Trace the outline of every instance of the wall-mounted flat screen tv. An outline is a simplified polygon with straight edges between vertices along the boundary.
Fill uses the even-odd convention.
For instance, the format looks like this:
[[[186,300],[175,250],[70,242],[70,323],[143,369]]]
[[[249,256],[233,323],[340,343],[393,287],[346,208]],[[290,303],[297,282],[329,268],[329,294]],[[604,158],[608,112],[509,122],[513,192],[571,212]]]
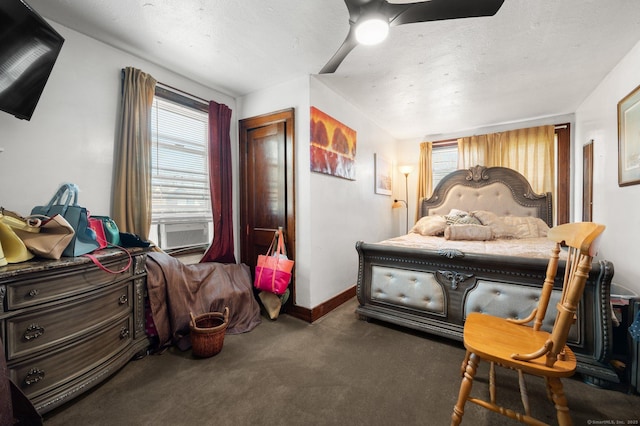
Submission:
[[[0,0],[0,109],[21,119],[30,120],[46,84],[55,62],[62,47],[64,40],[42,17],[23,1],[19,0]]]

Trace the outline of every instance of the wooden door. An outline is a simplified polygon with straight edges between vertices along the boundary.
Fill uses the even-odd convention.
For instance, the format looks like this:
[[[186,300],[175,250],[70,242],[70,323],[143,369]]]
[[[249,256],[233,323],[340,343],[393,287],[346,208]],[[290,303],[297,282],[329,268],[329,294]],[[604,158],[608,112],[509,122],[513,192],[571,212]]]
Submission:
[[[240,188],[241,262],[247,264],[253,273],[258,255],[266,253],[275,233],[279,226],[283,227],[289,259],[295,259],[294,170],[293,154],[294,142],[294,113],[292,109],[261,116],[240,120]]]

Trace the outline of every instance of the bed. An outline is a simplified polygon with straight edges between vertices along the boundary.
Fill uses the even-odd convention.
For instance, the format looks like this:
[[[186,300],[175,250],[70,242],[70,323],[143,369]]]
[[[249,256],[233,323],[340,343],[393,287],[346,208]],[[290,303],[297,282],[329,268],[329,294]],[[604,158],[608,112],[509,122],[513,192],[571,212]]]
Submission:
[[[552,226],[553,210],[551,194],[535,194],[525,177],[509,168],[476,166],[466,170],[458,170],[445,177],[435,189],[432,198],[421,200],[421,218],[408,235],[375,243],[357,242],[356,247],[359,258],[357,289],[358,306],[356,312],[361,319],[383,321],[451,339],[461,341],[464,321],[469,312],[483,312],[504,317],[525,318],[535,306],[544,279],[551,243],[547,241],[545,229]],[[574,351],[578,360],[578,371],[586,382],[607,388],[620,381],[609,362],[612,349],[612,325],[610,303],[610,285],[614,270],[611,262],[595,258],[569,339],[569,345]],[[550,330],[555,314],[555,304],[552,300],[545,325]],[[561,281],[557,279],[554,297],[559,295]],[[447,239],[441,235],[441,225],[444,219]],[[564,266],[561,260],[558,276],[562,277]]]

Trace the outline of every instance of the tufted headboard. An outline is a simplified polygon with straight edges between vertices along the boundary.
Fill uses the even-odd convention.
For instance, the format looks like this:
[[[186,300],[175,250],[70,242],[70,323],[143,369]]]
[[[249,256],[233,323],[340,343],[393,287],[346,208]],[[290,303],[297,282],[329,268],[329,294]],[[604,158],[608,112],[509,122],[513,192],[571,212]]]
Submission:
[[[553,226],[553,216],[552,197],[551,193],[541,194],[534,193],[529,183],[523,175],[516,171],[505,167],[492,167],[476,166],[469,169],[455,171],[444,177],[440,182],[429,199],[423,199],[420,208],[421,216],[436,215],[447,215],[452,208],[468,211],[484,210],[493,212],[499,216],[517,216],[522,217],[529,216],[541,218],[551,227]]]

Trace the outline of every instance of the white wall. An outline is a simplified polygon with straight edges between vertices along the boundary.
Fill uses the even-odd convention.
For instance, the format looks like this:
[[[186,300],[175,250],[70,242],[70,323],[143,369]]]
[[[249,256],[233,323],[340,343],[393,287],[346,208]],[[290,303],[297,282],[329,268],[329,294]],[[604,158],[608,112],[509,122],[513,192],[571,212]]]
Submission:
[[[638,72],[640,65],[640,42],[626,56],[601,82],[576,111],[576,127],[574,149],[576,153],[574,167],[576,171],[575,200],[576,209],[575,220],[581,219],[582,157],[582,146],[592,140],[594,141],[593,212],[593,220],[608,226],[601,240],[600,257],[608,259],[614,264],[615,272],[613,281],[631,289],[640,295],[640,268],[637,262],[637,241],[640,236],[640,217],[637,212],[640,205],[640,185],[618,187],[618,152],[617,103],[640,84],[640,76]]]
[[[326,86],[314,77],[311,77],[310,104],[356,131],[356,179],[352,181],[319,173],[311,173],[309,191],[311,195],[310,204],[311,238],[311,307],[316,306],[357,283],[358,257],[355,248],[356,241],[376,242],[393,236],[392,197],[375,193],[374,174],[374,153],[384,156],[391,161],[395,161],[395,140],[366,117],[351,104]],[[307,160],[304,167],[309,170],[309,138],[300,142],[300,148],[306,152]],[[309,119],[305,123],[309,128]]]
[[[378,152],[393,160],[395,156],[394,140],[365,117],[354,107],[313,77],[306,77],[253,93],[238,99],[240,119],[252,117],[288,108],[295,108],[296,198],[296,305],[312,309],[356,284],[358,261],[355,244],[358,240],[375,241],[391,237],[391,197],[374,194],[373,167],[373,153]],[[317,173],[310,172],[310,106],[314,106],[357,131],[356,172],[356,181],[351,181]]]
[[[111,47],[53,22],[52,24],[66,40],[31,121],[23,121],[0,111],[0,147],[6,150],[0,154],[0,205],[23,214],[29,214],[33,206],[47,203],[61,183],[74,182],[80,187],[80,204],[90,209],[93,214],[110,214],[114,144],[120,99],[121,69],[127,66],[136,67],[152,75],[159,81],[203,98],[226,104],[232,109],[236,110],[235,99],[213,89],[204,87],[161,67]],[[238,140],[236,127],[232,125],[232,141]],[[237,160],[237,144],[233,144],[233,155]]]

